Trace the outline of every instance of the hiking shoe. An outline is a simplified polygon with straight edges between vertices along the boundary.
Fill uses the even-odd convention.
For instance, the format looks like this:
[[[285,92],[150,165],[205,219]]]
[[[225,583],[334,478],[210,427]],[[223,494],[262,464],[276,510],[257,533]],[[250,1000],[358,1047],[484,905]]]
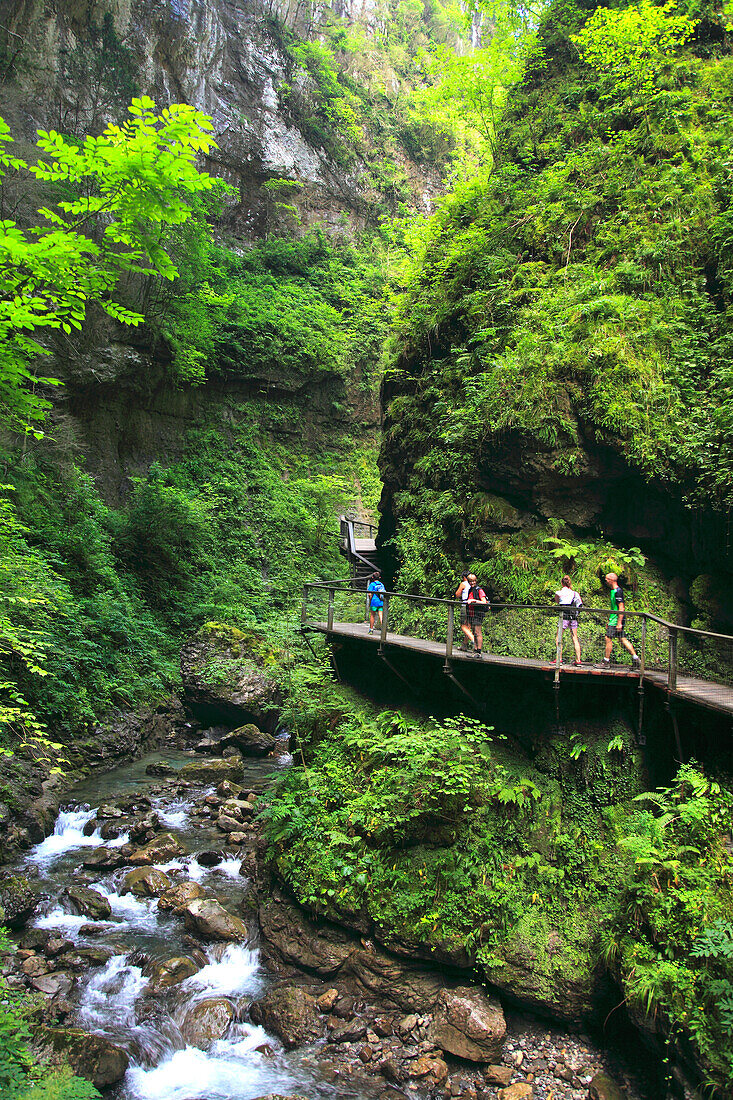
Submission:
[[[605,670],[610,669],[611,665],[610,659],[603,658],[600,667]]]
[[[368,631],[369,636],[374,634],[374,631],[371,627]]]
[[[640,669],[641,663],[640,659],[638,655],[634,655],[632,658],[632,668],[636,669]]]

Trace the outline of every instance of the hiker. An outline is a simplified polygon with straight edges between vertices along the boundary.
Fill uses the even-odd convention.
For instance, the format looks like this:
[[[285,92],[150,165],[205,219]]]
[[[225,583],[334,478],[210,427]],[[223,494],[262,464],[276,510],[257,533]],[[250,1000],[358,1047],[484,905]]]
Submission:
[[[555,602],[563,608],[562,617],[558,625],[558,631],[557,642],[562,660],[562,647],[566,629],[570,629],[575,656],[575,666],[579,667],[581,663],[581,649],[578,634],[578,608],[582,606],[582,600],[579,594],[571,586],[569,574],[562,577],[562,588],[554,593]]]
[[[470,586],[466,602],[467,610],[467,621],[473,635],[474,643],[474,656],[480,659],[482,655],[482,646],[483,642],[482,623],[489,605],[488,599],[483,589],[478,583],[476,575],[470,572],[467,578]]]
[[[610,573],[605,576],[605,583],[610,587],[610,596],[611,614],[606,632],[605,653],[603,660],[603,668],[610,668],[610,662],[613,640],[618,639],[625,650],[631,654],[633,668],[639,668],[641,663],[632,644],[625,636],[624,630],[625,608],[623,591],[618,582],[618,576],[614,573]]]
[[[381,574],[376,570],[370,577],[366,592],[371,593],[369,606],[370,608],[369,629],[368,633],[373,635],[374,631],[376,613],[378,613],[380,627],[383,620],[383,610],[384,602],[383,595],[386,591],[385,587],[381,580]]]
[[[464,572],[458,588],[455,593],[455,598],[461,600],[460,615],[460,625],[464,638],[460,647],[462,651],[466,651],[469,647],[474,645],[474,638],[473,633],[468,623],[467,602],[471,586],[468,579],[468,573]]]

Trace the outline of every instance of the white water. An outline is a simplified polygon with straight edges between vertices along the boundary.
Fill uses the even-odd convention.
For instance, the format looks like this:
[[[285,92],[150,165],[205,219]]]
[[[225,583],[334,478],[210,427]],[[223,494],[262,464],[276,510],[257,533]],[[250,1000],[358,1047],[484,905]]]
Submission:
[[[189,802],[181,799],[171,801],[166,804],[162,799],[157,799],[153,804],[153,808],[162,822],[169,828],[180,829],[184,827],[188,822],[191,807]]]
[[[143,976],[140,968],[128,964],[126,955],[122,954],[112,957],[103,968],[92,976],[84,990],[80,1006],[80,1017],[83,1024],[92,1029],[110,1027],[133,1026],[135,1022],[135,1002],[148,984],[148,979]]]
[[[102,845],[117,847],[127,843],[129,838],[127,833],[113,840],[105,841],[97,828],[90,836],[85,836],[83,832],[84,827],[97,813],[96,808],[78,807],[71,810],[60,811],[52,834],[34,848],[28,856],[32,861],[45,867],[73,849],[90,846],[94,847]]]
[[[141,1100],[187,1100],[200,1097],[211,1100],[245,1100],[273,1092],[285,1093],[295,1091],[299,1083],[296,1076],[271,1056],[258,1052],[256,1048],[265,1044],[275,1045],[264,1030],[252,1025],[242,1024],[235,1027],[232,1038],[215,1042],[208,1053],[191,1047],[176,1051],[154,1068],[131,1067],[125,1079],[129,1096]]]
[[[75,942],[78,940],[81,927],[85,925],[94,925],[98,928],[111,927],[112,921],[93,921],[87,916],[72,914],[65,911],[60,906],[55,906],[50,912],[40,917],[34,922],[34,926],[39,928],[56,930],[63,932],[65,936]]]
[[[123,920],[133,930],[150,933],[158,931],[159,923],[157,908],[157,898],[138,898],[130,893],[122,895],[118,894],[113,886],[100,882],[93,887],[109,900],[113,917],[118,920]]]
[[[259,972],[259,952],[239,945],[230,945],[224,951],[219,960],[214,959],[206,966],[182,983],[184,988],[193,988],[206,995],[219,996],[229,996],[259,993],[261,986],[261,978]]]

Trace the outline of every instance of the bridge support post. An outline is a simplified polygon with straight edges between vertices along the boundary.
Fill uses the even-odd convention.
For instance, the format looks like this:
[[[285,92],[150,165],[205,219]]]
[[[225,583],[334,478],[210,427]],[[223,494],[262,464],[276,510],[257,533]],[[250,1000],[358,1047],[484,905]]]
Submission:
[[[556,657],[554,678],[555,688],[559,691],[560,670],[562,663],[562,654],[563,634],[562,625],[563,617],[560,613],[558,620],[556,643]],[[559,714],[558,716],[558,724],[559,722]]]
[[[636,735],[636,741],[637,745],[642,746],[646,744],[646,737],[643,732],[643,722],[645,694],[644,683],[643,678],[640,678],[638,690],[638,717]]]
[[[646,661],[647,620],[646,615],[643,615],[641,623],[641,636],[640,673],[642,680],[645,673]]]
[[[455,608],[451,602],[448,607],[448,620],[446,642],[446,649],[444,671],[450,672],[450,661],[453,651],[454,629]]]
[[[669,712],[674,734],[677,753],[677,759],[679,764],[685,763],[678,723],[675,711],[672,704],[671,698],[668,696],[666,704],[666,708]]]
[[[335,588],[331,587],[328,593],[328,603],[327,628],[329,633],[333,631],[334,621],[334,612]]]
[[[385,592],[383,599],[383,612],[380,635],[379,655],[382,656],[383,652],[383,649],[387,639],[389,614],[389,594]]]
[[[301,626],[305,626],[307,619],[307,605],[309,589],[309,585],[303,585],[303,597],[301,613]]]
[[[676,690],[677,684],[678,662],[678,631],[673,627],[668,628],[669,636],[668,678],[668,690],[672,691]]]

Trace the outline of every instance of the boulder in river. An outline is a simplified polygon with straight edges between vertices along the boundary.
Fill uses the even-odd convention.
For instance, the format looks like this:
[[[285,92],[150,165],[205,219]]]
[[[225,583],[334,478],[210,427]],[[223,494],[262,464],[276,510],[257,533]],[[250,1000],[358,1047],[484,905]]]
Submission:
[[[194,960],[186,956],[176,956],[164,961],[155,963],[152,969],[152,982],[156,989],[167,988],[177,984],[197,973],[200,967]]]
[[[0,922],[10,928],[17,929],[23,927],[28,921],[35,911],[38,903],[38,894],[27,878],[16,875],[9,875],[0,879]]]
[[[52,998],[57,996],[66,997],[71,990],[74,984],[74,978],[63,972],[56,972],[52,974],[44,974],[36,976],[31,981],[32,988]]]
[[[611,1077],[604,1072],[599,1072],[592,1079],[589,1086],[588,1096],[589,1100],[627,1100],[625,1093]]]
[[[193,881],[185,881],[171,887],[162,894],[158,902],[158,909],[165,911],[174,911],[181,910],[193,900],[205,897],[206,892],[201,885]]]
[[[217,866],[224,859],[222,852],[213,850],[206,850],[197,854],[197,861],[201,867],[210,867]]]
[[[82,863],[85,868],[96,870],[114,870],[125,866],[129,861],[130,857],[134,850],[133,846],[128,843],[119,847],[112,848],[104,846],[88,850],[83,856]]]
[[[241,631],[223,624],[213,623],[205,626],[183,646],[180,655],[181,675],[186,702],[199,717],[206,721],[234,723],[256,723],[267,731],[273,730],[277,723],[277,709],[281,700],[278,684],[262,669],[262,661],[248,639]]]
[[[191,901],[181,908],[186,926],[206,939],[234,942],[246,942],[249,937],[247,928],[243,921],[227,912],[219,902],[214,899],[200,898]]]
[[[176,775],[176,770],[172,765],[162,762],[153,762],[155,763],[148,764],[145,770],[146,775],[154,777],[171,777]]]
[[[186,851],[177,839],[170,833],[162,833],[142,848],[133,851],[127,861],[135,866],[149,865],[159,863],[164,863],[177,858],[186,854]]]
[[[237,749],[245,756],[263,756],[272,751],[276,743],[275,738],[269,733],[265,733],[252,723],[248,723],[237,728],[224,736],[219,744],[223,747],[231,746]]]
[[[187,1012],[180,1026],[182,1036],[188,1044],[203,1050],[208,1049],[213,1042],[224,1037],[235,1015],[233,1005],[225,998],[206,998],[193,1005]]]
[[[286,986],[270,990],[263,999],[251,1005],[250,1010],[251,1019],[279,1037],[286,1048],[290,1049],[321,1037],[324,1032],[323,1021],[314,998],[297,986]]]
[[[165,872],[155,867],[149,866],[143,866],[128,872],[124,877],[122,889],[123,894],[130,892],[137,897],[158,897],[169,889],[172,885],[171,880]]]
[[[110,919],[111,913],[111,907],[108,899],[98,891],[89,887],[73,885],[64,890],[63,896],[67,898],[76,913],[89,918],[94,921]]]
[[[500,1061],[502,1045],[506,1030],[506,1023],[501,1005],[496,999],[488,997],[483,991],[474,987],[441,990],[434,1008],[429,1034],[430,1041],[443,1050],[469,1061],[493,1063]]]
[[[232,757],[227,759],[217,758],[190,761],[181,770],[180,775],[183,780],[190,780],[212,784],[219,784],[225,780],[235,780],[243,775],[243,767],[241,759],[237,757]]]
[[[41,1034],[41,1043],[55,1054],[60,1055],[76,1074],[92,1082],[96,1088],[102,1089],[109,1087],[122,1079],[128,1067],[129,1060],[126,1052],[101,1036],[92,1034],[78,1028],[46,1028]]]

